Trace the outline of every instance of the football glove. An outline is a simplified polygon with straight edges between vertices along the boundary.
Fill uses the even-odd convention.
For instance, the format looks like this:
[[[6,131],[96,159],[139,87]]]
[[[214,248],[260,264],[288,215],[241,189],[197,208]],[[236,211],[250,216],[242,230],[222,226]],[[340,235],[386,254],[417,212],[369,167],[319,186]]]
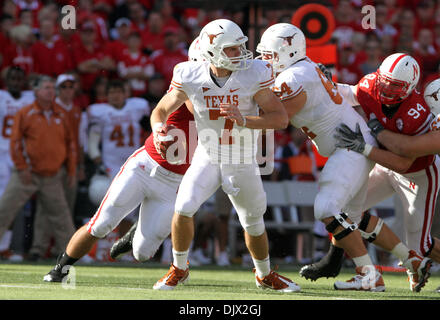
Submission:
[[[360,129],[359,122],[356,125],[356,130],[352,131],[346,124],[342,124],[336,129],[336,133],[334,137],[337,141],[335,146],[339,148],[347,149],[363,154],[365,149],[366,144],[364,138]]]

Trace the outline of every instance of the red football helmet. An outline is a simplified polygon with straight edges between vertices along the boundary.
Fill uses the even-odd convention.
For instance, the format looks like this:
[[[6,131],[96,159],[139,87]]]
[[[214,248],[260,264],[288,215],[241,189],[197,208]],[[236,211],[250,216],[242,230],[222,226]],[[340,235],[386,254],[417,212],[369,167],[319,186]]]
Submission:
[[[398,103],[409,96],[415,88],[420,78],[420,68],[416,60],[412,57],[403,53],[397,53],[389,56],[383,61],[378,70],[378,76],[377,78],[379,94],[379,98],[382,104],[390,105]]]

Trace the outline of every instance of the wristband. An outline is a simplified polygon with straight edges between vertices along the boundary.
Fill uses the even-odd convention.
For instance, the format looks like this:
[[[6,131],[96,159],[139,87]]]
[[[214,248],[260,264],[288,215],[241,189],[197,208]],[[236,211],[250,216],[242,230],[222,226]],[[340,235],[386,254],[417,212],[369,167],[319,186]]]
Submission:
[[[368,157],[371,152],[373,148],[373,146],[369,144],[366,143],[364,149],[362,153],[364,156]]]
[[[153,124],[152,128],[153,132],[157,132],[158,130],[158,128],[162,127],[164,124],[161,122],[157,122]]]
[[[247,117],[243,116],[243,122],[242,127],[246,127],[246,118]]]

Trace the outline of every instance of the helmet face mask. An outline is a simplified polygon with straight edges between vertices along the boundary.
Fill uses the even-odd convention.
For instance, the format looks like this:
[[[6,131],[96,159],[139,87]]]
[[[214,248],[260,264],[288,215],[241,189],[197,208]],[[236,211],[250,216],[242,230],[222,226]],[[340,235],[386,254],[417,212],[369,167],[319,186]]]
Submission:
[[[253,53],[249,50],[247,50],[245,44],[249,40],[242,32],[239,26],[230,20],[222,19],[218,19],[207,24],[200,32],[200,47],[202,57],[218,68],[226,69],[231,71],[244,70],[250,67],[253,57]],[[224,50],[231,47],[238,47],[240,53],[236,56],[229,57]]]
[[[400,80],[394,79],[380,73],[378,74],[377,81],[377,85],[379,92],[379,97],[382,104],[389,105],[396,104],[403,100],[406,96],[409,87],[409,83]]]

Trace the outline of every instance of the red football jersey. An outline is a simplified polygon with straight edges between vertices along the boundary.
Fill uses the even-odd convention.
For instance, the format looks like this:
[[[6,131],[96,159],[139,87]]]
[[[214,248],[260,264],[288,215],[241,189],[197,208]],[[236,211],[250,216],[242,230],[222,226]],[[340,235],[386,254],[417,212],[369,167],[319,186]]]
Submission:
[[[186,163],[179,165],[174,165],[167,162],[167,160],[163,159],[157,151],[154,145],[153,138],[153,133],[148,137],[145,142],[145,146],[146,150],[152,159],[156,161],[160,166],[172,172],[183,175],[190,166],[190,160],[192,157],[193,150],[188,149],[190,145],[189,140],[190,140],[189,133],[189,123],[194,120],[193,114],[189,111],[185,105],[183,105],[170,115],[167,121],[167,125],[172,125],[178,129],[182,129],[185,133],[187,146],[186,144],[186,148],[187,152],[186,159]]]
[[[426,133],[430,130],[430,124],[432,120],[432,116],[429,108],[426,104],[422,94],[415,90],[400,104],[397,111],[393,114],[391,118],[387,117],[383,110],[382,104],[379,99],[379,91],[376,85],[377,73],[372,73],[363,77],[358,84],[357,98],[368,119],[372,119],[373,114],[385,128],[391,131],[408,135],[418,135]],[[406,173],[415,172],[426,168],[433,162],[434,156],[430,155],[428,156],[420,157],[416,159]]]

